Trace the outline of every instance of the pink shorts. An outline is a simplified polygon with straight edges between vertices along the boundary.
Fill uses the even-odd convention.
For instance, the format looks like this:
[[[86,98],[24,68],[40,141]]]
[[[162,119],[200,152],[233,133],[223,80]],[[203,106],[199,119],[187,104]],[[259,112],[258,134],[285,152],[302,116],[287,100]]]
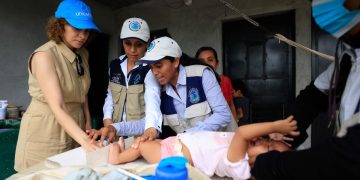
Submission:
[[[172,156],[183,156],[182,149],[182,145],[180,141],[177,137],[178,136],[173,136],[165,139],[160,142],[161,146],[161,159]]]

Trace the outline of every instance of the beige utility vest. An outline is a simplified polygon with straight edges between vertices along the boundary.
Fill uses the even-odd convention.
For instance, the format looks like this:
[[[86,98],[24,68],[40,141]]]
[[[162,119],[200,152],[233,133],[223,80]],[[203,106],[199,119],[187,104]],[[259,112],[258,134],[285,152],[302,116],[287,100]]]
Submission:
[[[113,101],[114,110],[113,115],[112,117],[114,122],[119,122],[121,119],[125,104],[127,121],[138,120],[145,117],[145,112],[144,91],[144,86],[143,84],[139,85],[133,85],[128,87],[124,86],[114,83],[110,82],[109,85],[109,89],[111,90]]]
[[[148,66],[139,65],[139,66],[129,72],[130,78],[128,81],[128,87],[126,87],[126,80],[123,72],[122,72],[120,64],[125,61],[126,56],[123,60],[117,59],[113,60],[110,64],[110,80],[108,89],[111,91],[114,109],[113,113],[112,118],[114,122],[119,122],[122,118],[125,105],[126,115],[126,121],[130,121],[137,120],[141,119],[145,117],[145,106],[144,95],[145,91],[144,82],[146,76],[149,70]]]
[[[28,79],[29,88],[28,92],[32,98],[31,102],[22,119],[16,150],[15,159],[15,167],[16,171],[20,171],[33,165],[43,161],[48,157],[74,148],[79,146],[65,131],[58,122],[50,108],[37,80],[32,74],[29,67],[29,81]],[[76,52],[82,57],[82,65],[84,69],[84,75],[79,76],[76,69],[75,53],[71,50],[63,43],[57,44],[53,41],[49,41],[34,51],[30,57],[28,63],[31,64],[31,60],[34,54],[38,52],[47,52],[53,61],[58,78],[61,91],[66,107],[68,113],[82,129],[85,129],[85,120],[82,106],[85,101],[90,85],[90,77],[88,61],[88,53],[86,49],[82,48]]]

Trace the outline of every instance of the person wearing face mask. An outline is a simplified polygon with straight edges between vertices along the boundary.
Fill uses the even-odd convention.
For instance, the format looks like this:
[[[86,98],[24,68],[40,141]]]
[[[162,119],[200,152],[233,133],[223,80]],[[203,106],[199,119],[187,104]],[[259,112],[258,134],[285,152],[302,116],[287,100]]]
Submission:
[[[284,153],[270,152],[257,157],[252,173],[256,179],[260,180],[265,179],[269,180],[278,179],[360,179],[360,174],[358,170],[360,166],[360,118],[359,114],[360,86],[360,44],[360,0],[333,0],[321,1],[312,1],[312,13],[316,23],[323,29],[339,39],[336,50],[334,62],[308,86],[302,90],[296,100],[296,104],[294,115],[298,122],[298,129],[301,133],[299,137],[294,137],[294,142],[290,142],[295,147],[304,141],[307,137],[306,130],[319,113],[328,111],[329,117],[329,124],[336,127],[338,131],[337,136],[327,139],[313,146],[309,149]],[[339,116],[335,115],[338,106]],[[341,46],[344,50],[340,51]]]
[[[44,160],[49,157],[56,154],[67,151],[81,145],[86,151],[90,152],[98,148],[87,135],[84,130],[91,130],[90,112],[89,114],[87,94],[90,86],[90,77],[88,60],[89,56],[88,52],[84,47],[91,37],[94,30],[99,31],[98,27],[94,24],[90,8],[83,2],[79,0],[65,0],[60,3],[54,16],[49,18],[47,25],[47,33],[49,41],[41,46],[32,53],[28,61],[29,80],[28,81],[29,87],[28,91],[32,99],[22,119],[16,149],[14,170],[21,171]]]
[[[101,143],[107,135],[110,142],[115,135],[122,136],[126,136],[143,135],[139,138],[143,141],[155,139],[161,131],[162,119],[162,115],[160,109],[160,86],[151,72],[149,67],[145,64],[137,64],[137,62],[145,53],[149,43],[150,33],[149,27],[145,20],[138,18],[130,18],[125,20],[122,27],[120,36],[125,53],[125,55],[121,55],[118,59],[113,60],[110,64],[108,93],[103,107],[104,117],[103,122],[105,126],[95,133],[90,135],[94,140],[101,135]]]

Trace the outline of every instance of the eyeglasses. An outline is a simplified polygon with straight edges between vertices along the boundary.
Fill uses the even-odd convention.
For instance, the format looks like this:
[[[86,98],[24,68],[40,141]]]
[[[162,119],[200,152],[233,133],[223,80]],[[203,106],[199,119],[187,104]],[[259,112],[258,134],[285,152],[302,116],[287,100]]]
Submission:
[[[82,64],[82,60],[80,55],[78,54],[76,54],[76,59],[75,57],[76,63],[76,67],[78,75],[80,76],[84,75],[84,69],[81,64]]]

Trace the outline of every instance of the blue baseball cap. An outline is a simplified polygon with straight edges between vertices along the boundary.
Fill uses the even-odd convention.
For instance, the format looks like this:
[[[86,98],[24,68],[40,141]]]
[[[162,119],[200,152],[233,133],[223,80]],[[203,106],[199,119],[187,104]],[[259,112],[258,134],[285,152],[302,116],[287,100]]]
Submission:
[[[99,31],[100,31],[98,27],[94,24],[91,12],[90,7],[86,5],[83,1],[79,0],[63,0],[59,5],[56,12],[55,13],[55,17],[58,18],[63,18],[72,26],[78,29],[93,29]]]

